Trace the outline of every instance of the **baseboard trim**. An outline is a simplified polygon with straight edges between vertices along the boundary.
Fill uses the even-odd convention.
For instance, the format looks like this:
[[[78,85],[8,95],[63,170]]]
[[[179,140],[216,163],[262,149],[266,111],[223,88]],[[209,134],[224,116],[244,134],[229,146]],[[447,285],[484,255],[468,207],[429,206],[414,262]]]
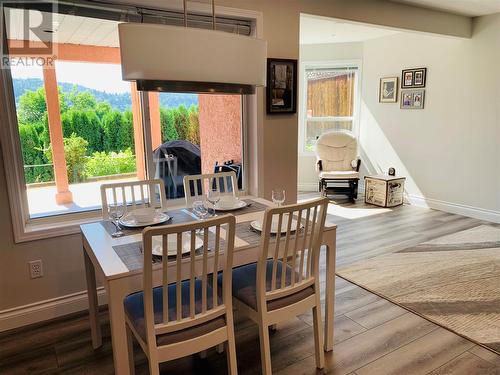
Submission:
[[[409,194],[407,198],[410,204],[421,207],[430,208],[447,212],[461,215],[491,222],[500,223],[500,212],[466,205],[453,203]]]
[[[298,186],[298,191],[301,192],[318,192],[318,183],[316,182],[314,183],[299,183]]]
[[[87,290],[75,293],[26,305],[0,311],[0,332],[6,331],[28,325],[56,318],[73,313],[88,309]],[[98,300],[100,305],[107,303],[107,296],[103,286],[98,289]]]

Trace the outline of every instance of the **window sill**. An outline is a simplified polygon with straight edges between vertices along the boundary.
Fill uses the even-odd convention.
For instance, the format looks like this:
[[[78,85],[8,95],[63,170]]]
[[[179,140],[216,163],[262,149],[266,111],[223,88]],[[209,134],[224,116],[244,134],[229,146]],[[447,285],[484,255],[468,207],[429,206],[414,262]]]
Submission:
[[[25,224],[21,233],[15,233],[15,242],[19,243],[57,237],[72,235],[80,233],[80,225],[102,220],[102,214],[100,210],[93,211],[75,214],[68,214],[42,218],[33,220]],[[176,209],[184,207],[185,203],[184,199],[177,199],[174,201],[170,201],[167,207],[168,210]]]

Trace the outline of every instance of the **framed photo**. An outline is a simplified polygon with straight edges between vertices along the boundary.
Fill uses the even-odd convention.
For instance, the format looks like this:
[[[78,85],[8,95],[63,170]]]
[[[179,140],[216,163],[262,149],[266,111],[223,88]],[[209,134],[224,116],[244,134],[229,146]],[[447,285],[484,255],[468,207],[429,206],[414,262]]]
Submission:
[[[414,69],[407,69],[402,71],[402,76],[401,87],[402,89],[409,88],[421,88],[425,87],[426,81],[426,72],[427,68],[418,68]]]
[[[384,103],[394,103],[398,101],[398,77],[387,77],[380,79],[379,98],[379,102]]]
[[[423,109],[424,107],[425,94],[425,90],[421,89],[422,90],[401,90],[401,103],[400,105],[401,109]]]
[[[292,114],[296,113],[297,103],[297,60],[287,59],[279,59],[267,58],[267,79],[266,102],[266,110],[267,114]]]

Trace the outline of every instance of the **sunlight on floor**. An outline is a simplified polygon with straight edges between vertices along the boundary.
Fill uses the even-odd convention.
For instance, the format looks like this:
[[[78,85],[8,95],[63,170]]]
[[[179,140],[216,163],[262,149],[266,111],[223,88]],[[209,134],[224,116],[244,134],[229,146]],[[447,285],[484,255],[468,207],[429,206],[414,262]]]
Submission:
[[[356,208],[351,206],[349,207],[345,207],[338,205],[334,204],[330,204],[328,208],[328,214],[334,215],[348,219],[357,219],[371,216],[384,213],[390,212],[392,210],[389,208]]]

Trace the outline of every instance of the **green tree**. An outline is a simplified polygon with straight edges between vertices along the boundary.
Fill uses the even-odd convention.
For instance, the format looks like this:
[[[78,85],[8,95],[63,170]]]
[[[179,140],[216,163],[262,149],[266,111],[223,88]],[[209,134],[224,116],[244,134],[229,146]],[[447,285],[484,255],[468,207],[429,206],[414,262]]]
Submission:
[[[175,127],[179,137],[179,139],[188,140],[188,132],[189,114],[188,109],[183,105],[181,105],[174,110],[173,109]]]
[[[61,119],[63,130],[63,137],[68,138],[74,133],[79,137],[81,137],[88,142],[88,149],[90,153],[97,151],[103,151],[103,144],[101,126],[100,121],[94,110],[81,110],[72,108],[62,115]]]
[[[19,99],[18,112],[19,122],[25,124],[30,124],[45,121],[47,114],[46,97],[44,88],[40,88],[34,91],[28,89]],[[61,113],[64,113],[67,109],[66,97],[59,87],[59,104]]]
[[[105,151],[120,151],[120,147],[122,146],[121,142],[119,138],[120,131],[123,124],[123,117],[120,111],[114,110],[109,112],[104,115],[102,120],[103,138],[103,147]]]
[[[21,124],[19,127],[19,132],[23,157],[23,163],[27,166],[25,169],[25,177],[26,183],[49,181],[53,180],[53,173],[51,167],[41,166],[34,166],[46,164],[49,162],[43,152],[43,146],[35,126],[30,124]]]
[[[68,179],[70,182],[74,183],[83,181],[85,177],[85,169],[86,157],[88,142],[74,133],[68,138],[64,138],[64,148]],[[51,147],[44,153],[52,164],[52,156]]]
[[[112,111],[112,109],[111,105],[107,102],[103,101],[104,102],[98,102],[95,108],[95,111],[100,120],[101,119],[102,119],[105,114]]]
[[[118,135],[118,140],[119,150],[122,151],[128,149],[134,150],[134,137],[133,118],[132,111],[128,110],[122,114],[122,125],[120,128]]]
[[[175,140],[179,139],[179,135],[178,135],[175,124],[175,116],[173,112],[175,110],[161,107],[160,110],[160,118],[162,137],[163,142]]]
[[[200,135],[199,120],[198,107],[194,105],[193,105],[189,108],[188,117],[188,135],[187,140],[188,140],[192,143],[198,145],[200,145]]]
[[[78,91],[76,85],[74,85],[72,91],[69,93],[68,98],[71,103],[71,108],[78,110],[95,110],[97,105],[97,101],[93,94],[88,91]]]

